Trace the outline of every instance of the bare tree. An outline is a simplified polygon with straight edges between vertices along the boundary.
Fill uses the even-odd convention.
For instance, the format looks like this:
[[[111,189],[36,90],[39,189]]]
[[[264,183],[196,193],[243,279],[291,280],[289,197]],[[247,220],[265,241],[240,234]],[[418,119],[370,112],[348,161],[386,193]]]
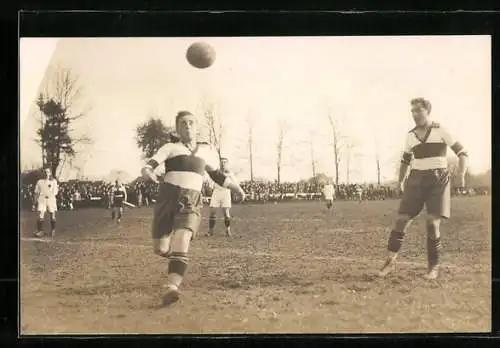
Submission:
[[[345,147],[346,167],[346,183],[349,184],[350,184],[350,180],[351,168],[350,163],[351,165],[351,160],[353,153],[353,149],[356,147],[355,144],[349,141],[350,142],[346,142]]]
[[[381,184],[381,168],[380,149],[378,139],[376,133],[374,136],[375,147],[374,145],[375,153],[376,170],[377,176],[377,185],[380,186]]]
[[[78,104],[82,95],[82,87],[79,81],[79,77],[70,69],[58,66],[49,72],[45,85],[44,92],[40,93],[36,103],[40,112],[40,126],[37,130],[37,138],[42,154],[42,164],[50,166],[53,176],[58,177],[57,169],[60,168],[59,175],[61,171],[60,165],[72,160],[76,156],[78,145],[87,144],[91,143],[91,139],[85,135],[76,136],[74,126],[75,122],[83,117],[89,112],[89,108],[81,108]]]
[[[203,114],[205,122],[207,127],[209,143],[215,148],[220,158],[221,156],[222,143],[223,133],[224,129],[223,124],[221,117],[216,114],[214,104],[210,102],[203,102]]]
[[[285,137],[288,131],[288,126],[285,120],[286,119],[279,119],[278,122],[278,129],[277,150],[276,166],[277,170],[277,184],[279,185],[281,181],[281,174],[283,155],[283,146]]]
[[[246,119],[248,128],[248,147],[249,155],[250,175],[250,180],[252,183],[254,179],[253,162],[253,149],[254,141],[253,143],[254,136],[253,138],[254,131],[255,121],[253,117],[249,114]]]
[[[329,123],[330,123],[332,134],[332,144],[334,153],[335,175],[335,183],[337,187],[339,184],[339,171],[341,158],[342,144],[340,132],[341,124],[339,119],[334,118],[332,113],[329,109],[327,113]]]
[[[310,130],[312,131],[309,131],[309,139],[310,151],[311,159],[312,173],[312,177],[315,178],[316,178],[316,172],[317,174],[316,166],[316,162],[314,150],[314,140],[316,136],[316,134],[314,130]]]

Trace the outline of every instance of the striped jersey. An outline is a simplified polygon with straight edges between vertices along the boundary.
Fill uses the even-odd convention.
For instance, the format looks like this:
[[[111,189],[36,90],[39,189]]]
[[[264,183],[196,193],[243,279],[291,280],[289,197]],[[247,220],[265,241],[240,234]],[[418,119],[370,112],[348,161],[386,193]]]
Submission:
[[[412,169],[419,170],[444,169],[448,167],[448,163],[446,155],[448,146],[452,149],[457,156],[466,155],[464,147],[457,141],[441,126],[437,123],[433,122],[422,139],[416,133],[416,128],[412,129],[407,135],[403,157],[403,163],[410,164]]]
[[[161,147],[157,153],[152,158],[147,161],[147,165],[154,169],[161,165],[164,165],[164,172],[163,181],[170,184],[183,188],[199,191],[202,189],[205,171],[214,171],[219,169],[219,158],[217,153],[208,143],[198,143],[197,148],[192,151],[185,145],[179,141],[175,143],[168,143]]]
[[[122,185],[114,185],[111,192],[112,198],[114,202],[124,202],[126,199],[126,188]]]
[[[216,193],[229,192],[230,190],[216,183],[214,183],[214,185],[213,192]],[[233,174],[229,171],[223,171],[224,174],[228,177],[234,182],[235,182],[235,179]]]

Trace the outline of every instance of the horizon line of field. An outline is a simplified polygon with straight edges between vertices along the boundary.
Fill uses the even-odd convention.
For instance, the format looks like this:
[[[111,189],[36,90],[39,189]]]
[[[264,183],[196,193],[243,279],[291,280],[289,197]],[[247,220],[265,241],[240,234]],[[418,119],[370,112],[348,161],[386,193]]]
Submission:
[[[20,237],[22,242],[54,243],[62,245],[98,244],[99,246],[116,247],[122,248],[126,247],[133,248],[145,248],[153,250],[153,245],[116,243],[102,242],[102,239],[74,241],[59,241],[50,239],[46,239],[31,237],[33,238]],[[204,249],[204,253],[209,252],[219,254],[223,252],[246,256],[250,255],[267,257],[286,256],[297,258],[296,254],[291,255],[281,252],[267,253],[269,252],[261,252],[250,250],[240,250],[228,248],[212,248],[208,249]],[[335,256],[314,256],[310,255],[306,257],[310,260],[325,261],[339,261],[352,262],[361,261],[366,263],[375,261],[374,259],[359,257]],[[427,267],[427,263],[421,262],[398,260],[397,263],[402,265]],[[464,265],[450,264],[445,263],[442,268],[454,269],[461,268]],[[490,271],[492,265],[484,264],[481,266],[486,266]]]

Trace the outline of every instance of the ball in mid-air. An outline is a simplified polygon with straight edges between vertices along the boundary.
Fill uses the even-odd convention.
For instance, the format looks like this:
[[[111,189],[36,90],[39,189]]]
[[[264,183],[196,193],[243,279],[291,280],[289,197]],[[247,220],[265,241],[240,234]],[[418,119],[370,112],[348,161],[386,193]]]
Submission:
[[[191,44],[187,50],[186,55],[187,61],[193,66],[200,69],[204,69],[210,67],[214,63],[216,55],[213,47],[206,43],[202,42],[196,42]]]

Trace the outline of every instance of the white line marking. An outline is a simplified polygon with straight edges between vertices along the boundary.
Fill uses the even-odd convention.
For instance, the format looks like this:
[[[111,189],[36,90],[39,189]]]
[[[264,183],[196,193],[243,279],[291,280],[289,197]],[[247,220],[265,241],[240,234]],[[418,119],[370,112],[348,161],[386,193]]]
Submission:
[[[220,255],[222,253],[245,256],[279,257],[307,258],[308,260],[323,261],[357,262],[361,262],[367,264],[367,268],[370,268],[376,260],[362,257],[332,256],[319,256],[299,255],[288,253],[278,252],[272,253],[262,252],[258,252],[250,250],[239,250],[227,248],[206,248],[202,250],[205,255],[208,252]],[[26,242],[41,242],[58,244],[63,245],[80,245],[87,244],[92,245],[97,244],[104,247],[129,248],[144,248],[151,249],[152,253],[152,245],[116,243],[105,242],[101,239],[88,240],[82,241],[62,241],[46,239],[30,238],[21,237],[21,241]],[[421,267],[427,267],[427,264],[422,262],[408,261],[399,260],[396,264]],[[446,263],[441,266],[445,269],[454,269],[463,268],[464,266],[453,264],[446,264]],[[491,269],[489,265],[480,265],[487,269]],[[383,259],[380,260],[382,265]]]

